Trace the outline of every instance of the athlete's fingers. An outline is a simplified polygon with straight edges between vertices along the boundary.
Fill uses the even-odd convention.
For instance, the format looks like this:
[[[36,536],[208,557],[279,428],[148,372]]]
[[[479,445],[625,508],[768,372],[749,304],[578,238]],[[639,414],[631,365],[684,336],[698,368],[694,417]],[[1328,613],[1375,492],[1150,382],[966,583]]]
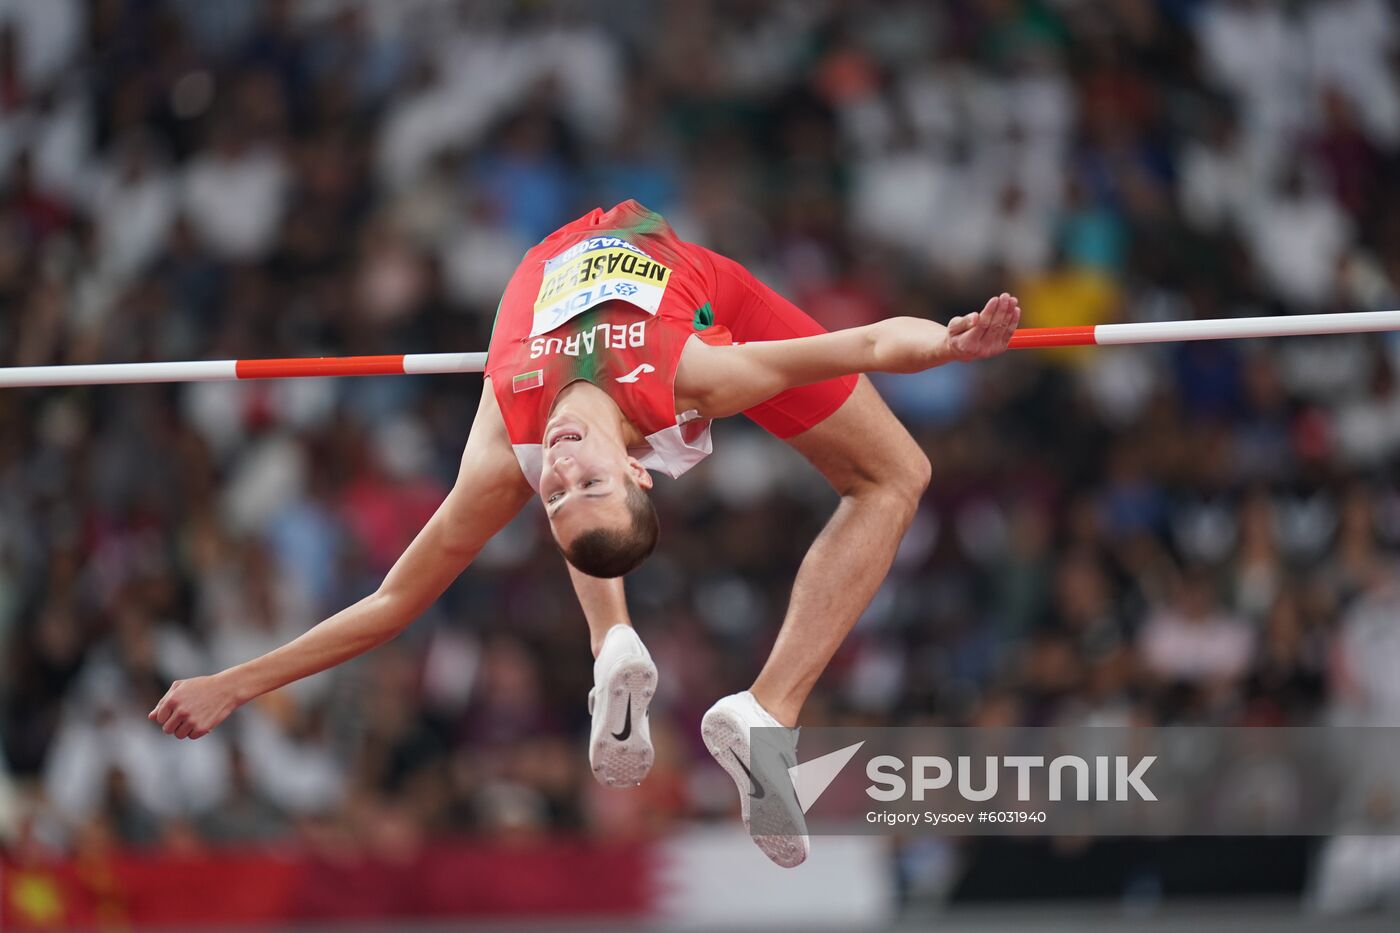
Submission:
[[[174,737],[178,739],[184,739],[190,736],[194,729],[194,724],[186,719],[173,733]]]
[[[1000,329],[1005,313],[1003,305],[1003,296],[998,295],[989,300],[980,315],[980,328],[975,340],[980,344]]]
[[[1007,332],[1006,336],[1009,341],[1010,337],[1019,326],[1022,315],[1022,311],[1018,299],[1013,296],[1011,299],[1011,315],[1007,325]]]
[[[952,319],[948,325],[949,338],[954,340],[957,352],[965,358],[977,358],[990,356],[1002,352],[1009,344],[1011,337],[1019,323],[1021,314],[1018,299],[1006,291],[988,299],[982,310]]]
[[[980,312],[976,312],[967,316],[975,319],[975,324],[963,335],[960,344],[965,354],[975,356],[979,353],[981,344],[989,328],[994,325],[997,303],[997,299],[993,298],[988,301]]]
[[[978,312],[973,312],[967,315],[955,317],[948,323],[948,331],[951,336],[957,336],[972,330],[980,320]]]
[[[1014,296],[1004,293],[999,298],[996,314],[996,319],[990,335],[994,341],[1000,344],[1004,344],[1019,322],[1020,314],[1019,304]]]
[[[1003,292],[989,300],[980,315],[980,327],[958,342],[962,350],[969,358],[987,358],[1005,350],[1018,323],[1020,314],[1017,300],[1008,293]]]
[[[1014,328],[1019,318],[1019,307],[1015,298],[1007,294],[1003,294],[999,303],[996,325],[996,335],[999,339],[1004,333]]]
[[[1001,320],[1003,315],[1001,298],[998,296],[990,301],[981,316],[982,324],[980,337],[986,336],[1001,327]]]
[[[1003,293],[995,299],[995,306],[992,316],[992,322],[994,327],[999,328],[1005,326],[1011,315],[1011,308],[1012,300],[1009,294]]]
[[[174,706],[168,694],[160,702],[152,713],[152,717],[154,721],[163,726],[167,723],[174,711]]]

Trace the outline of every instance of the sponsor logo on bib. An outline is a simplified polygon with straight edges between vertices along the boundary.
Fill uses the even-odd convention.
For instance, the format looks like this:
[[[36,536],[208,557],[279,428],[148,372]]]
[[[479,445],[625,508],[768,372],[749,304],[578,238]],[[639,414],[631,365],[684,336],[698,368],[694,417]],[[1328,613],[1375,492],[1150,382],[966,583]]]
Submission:
[[[670,268],[656,261],[634,244],[616,236],[597,236],[583,240],[546,262],[540,289],[535,301],[531,338],[549,332],[576,316],[606,301],[622,300],[654,316],[660,306],[671,272]]]

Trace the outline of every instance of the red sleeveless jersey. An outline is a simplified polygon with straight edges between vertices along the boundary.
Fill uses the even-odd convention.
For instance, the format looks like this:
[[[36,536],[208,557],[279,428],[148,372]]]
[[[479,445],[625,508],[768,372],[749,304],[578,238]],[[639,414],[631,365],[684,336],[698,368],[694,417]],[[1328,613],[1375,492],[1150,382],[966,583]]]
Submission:
[[[647,447],[629,452],[645,466],[678,477],[712,451],[708,421],[693,411],[677,414],[673,384],[683,348],[693,334],[711,343],[730,343],[726,329],[709,326],[707,270],[660,216],[630,199],[605,212],[600,208],[558,230],[528,252],[508,283],[495,320],[486,367],[508,433],[526,479],[537,488],[542,468],[544,428],[557,394],[572,381],[587,380],[607,393],[646,440]]]

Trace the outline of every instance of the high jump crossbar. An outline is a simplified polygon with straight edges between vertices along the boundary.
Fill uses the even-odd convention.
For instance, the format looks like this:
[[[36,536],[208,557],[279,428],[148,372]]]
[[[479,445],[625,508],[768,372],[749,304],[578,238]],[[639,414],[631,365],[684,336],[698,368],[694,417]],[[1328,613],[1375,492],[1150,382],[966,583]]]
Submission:
[[[0,388],[45,387],[231,381],[292,378],[479,373],[485,369],[486,353],[437,353],[373,356],[8,367],[0,367]],[[1400,331],[1400,310],[1382,311],[1035,328],[1019,328],[1011,338],[1010,349],[1080,346],[1110,346],[1188,341]]]

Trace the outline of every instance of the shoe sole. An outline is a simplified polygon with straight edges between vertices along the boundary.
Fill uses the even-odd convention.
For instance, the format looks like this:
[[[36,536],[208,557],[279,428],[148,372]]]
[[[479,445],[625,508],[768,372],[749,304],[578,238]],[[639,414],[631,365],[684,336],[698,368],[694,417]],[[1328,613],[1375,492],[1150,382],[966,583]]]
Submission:
[[[702,738],[708,751],[734,782],[740,795],[743,820],[746,830],[750,829],[750,806],[751,780],[739,762],[751,762],[748,728],[738,716],[725,710],[712,709],[703,717],[701,726]],[[794,868],[806,861],[809,851],[809,845],[804,837],[784,835],[750,835],[762,852],[774,863],[785,868]]]
[[[632,787],[640,784],[649,772],[654,762],[654,749],[650,739],[647,712],[656,688],[657,674],[655,666],[646,659],[639,658],[622,662],[613,670],[609,679],[595,699],[594,723],[602,720],[602,728],[591,741],[590,762],[595,778],[606,787]],[[630,703],[631,731],[626,739],[620,741],[614,736],[625,728]]]

